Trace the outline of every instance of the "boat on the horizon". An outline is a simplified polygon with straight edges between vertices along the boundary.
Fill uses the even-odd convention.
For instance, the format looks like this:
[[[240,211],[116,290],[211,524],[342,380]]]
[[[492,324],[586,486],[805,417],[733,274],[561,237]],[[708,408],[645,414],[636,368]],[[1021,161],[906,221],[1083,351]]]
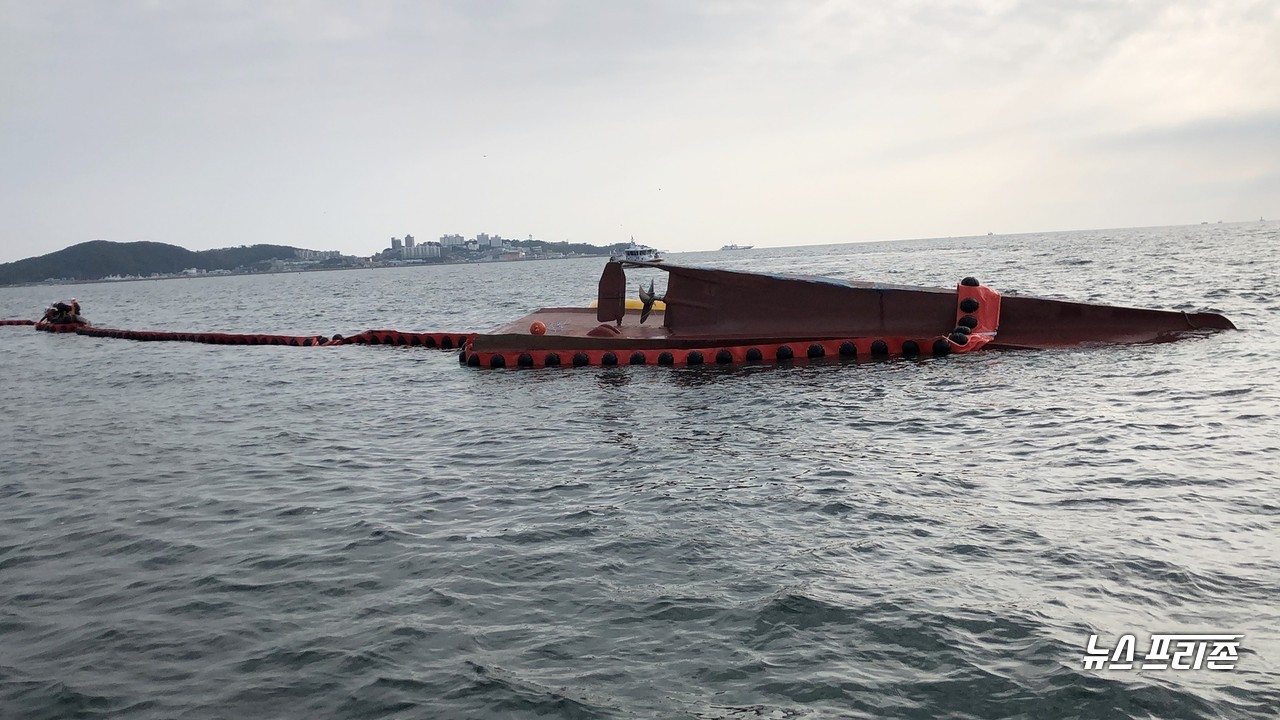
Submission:
[[[632,236],[628,245],[624,247],[621,256],[616,253],[611,254],[611,261],[617,261],[637,263],[642,262],[662,262],[663,258],[660,256],[659,251],[654,248],[636,243]]]
[[[617,260],[607,263],[598,284],[598,297],[594,308],[543,308],[492,331],[471,336],[459,358],[469,366],[493,368],[603,365],[682,365],[786,362],[797,359],[838,358],[848,360],[931,357],[989,349],[1040,349],[1127,343],[1160,343],[1199,333],[1235,328],[1225,316],[1210,312],[1191,313],[1119,307],[1015,295],[1007,297],[967,276],[953,288],[934,288]],[[625,268],[657,269],[668,274],[664,293],[640,286],[638,302],[629,296]]]
[[[728,244],[721,247],[721,251],[746,250],[752,249],[754,247],[751,245]]]

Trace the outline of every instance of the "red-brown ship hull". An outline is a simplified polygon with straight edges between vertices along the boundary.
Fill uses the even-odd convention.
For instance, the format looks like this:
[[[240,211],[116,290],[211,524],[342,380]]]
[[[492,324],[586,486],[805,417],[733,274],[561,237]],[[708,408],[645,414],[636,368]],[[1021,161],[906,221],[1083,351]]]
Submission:
[[[580,364],[649,364],[663,356],[662,364],[738,361],[742,358],[768,360],[792,357],[930,355],[972,351],[981,348],[1049,348],[1096,344],[1161,342],[1175,339],[1191,331],[1233,329],[1232,323],[1221,315],[1137,309],[1016,296],[1003,297],[969,277],[954,289],[903,286],[643,263],[624,263],[629,267],[653,267],[667,272],[666,310],[653,312],[646,324],[624,307],[629,290],[622,263],[610,262],[601,277],[597,309],[545,308],[473,339],[462,355],[469,364],[494,367]]]

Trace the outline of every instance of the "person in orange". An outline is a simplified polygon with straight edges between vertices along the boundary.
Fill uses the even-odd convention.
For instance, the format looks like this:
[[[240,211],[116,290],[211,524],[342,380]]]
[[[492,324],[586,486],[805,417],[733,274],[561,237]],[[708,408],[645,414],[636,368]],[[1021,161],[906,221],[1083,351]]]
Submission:
[[[73,319],[78,320],[81,312],[80,306],[77,300],[73,297],[70,301],[71,308],[71,312],[74,317]]]

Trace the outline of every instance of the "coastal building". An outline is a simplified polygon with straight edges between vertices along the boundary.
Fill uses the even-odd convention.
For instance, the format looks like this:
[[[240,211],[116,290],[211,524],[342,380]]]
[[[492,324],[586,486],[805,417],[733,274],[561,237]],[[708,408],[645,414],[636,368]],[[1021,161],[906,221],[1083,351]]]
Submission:
[[[442,257],[442,243],[430,241],[419,245],[411,234],[406,234],[403,239],[392,237],[390,247],[375,255],[373,259],[388,261],[404,261],[423,260]]]
[[[406,245],[401,256],[405,259],[418,259],[437,258],[441,256],[441,244],[433,242],[428,242],[421,245],[408,245],[408,238],[406,238]]]

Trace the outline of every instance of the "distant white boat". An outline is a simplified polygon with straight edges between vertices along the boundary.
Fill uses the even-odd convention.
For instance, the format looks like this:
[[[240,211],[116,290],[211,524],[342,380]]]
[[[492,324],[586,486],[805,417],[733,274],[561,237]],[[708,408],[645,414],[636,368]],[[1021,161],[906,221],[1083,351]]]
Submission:
[[[659,256],[659,251],[651,247],[635,243],[634,237],[631,237],[629,245],[625,247],[621,256],[615,253],[611,255],[611,260],[631,262],[662,262],[663,258]]]
[[[753,245],[748,245],[728,244],[721,247],[721,251],[744,250],[748,250],[753,248]]]

